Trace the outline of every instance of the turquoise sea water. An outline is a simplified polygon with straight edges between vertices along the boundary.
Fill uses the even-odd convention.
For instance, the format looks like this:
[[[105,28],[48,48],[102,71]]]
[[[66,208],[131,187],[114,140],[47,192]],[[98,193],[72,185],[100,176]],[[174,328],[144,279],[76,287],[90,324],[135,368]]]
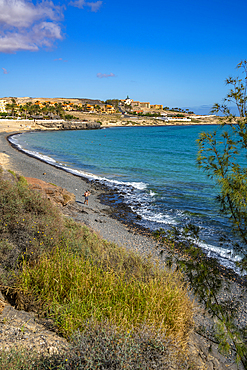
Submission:
[[[229,225],[226,218],[221,216],[215,199],[217,192],[215,185],[196,164],[196,158],[198,149],[196,141],[201,131],[214,131],[215,126],[192,126],[124,127],[110,128],[99,130],[37,132],[18,135],[11,139],[25,150],[48,162],[66,169],[79,175],[94,179],[99,179],[123,194],[126,202],[142,217],[140,224],[153,230],[160,227],[168,228],[172,225],[183,227],[186,223],[191,222],[201,227],[202,248],[208,251],[209,255],[218,257],[223,264],[229,266],[236,257],[232,254],[227,245],[219,246],[219,235],[230,232]]]

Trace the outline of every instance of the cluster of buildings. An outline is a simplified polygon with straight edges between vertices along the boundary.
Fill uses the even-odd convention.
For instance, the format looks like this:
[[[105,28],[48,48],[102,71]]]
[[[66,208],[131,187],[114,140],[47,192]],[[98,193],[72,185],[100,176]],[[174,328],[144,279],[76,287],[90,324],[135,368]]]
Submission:
[[[87,104],[84,107],[84,111],[90,112],[93,113],[106,113],[110,114],[115,113],[117,112],[113,106],[108,104],[99,105],[95,105]]]
[[[93,104],[78,102],[62,101],[61,99],[43,100],[45,99],[33,101],[27,98],[21,98],[16,100],[16,107],[18,108],[31,102],[33,105],[37,106],[41,109],[48,107],[57,107],[58,105],[65,111],[82,111],[90,113],[108,113],[106,114],[116,113],[116,109],[112,105],[108,104]],[[6,104],[11,103],[11,98],[5,99],[0,99],[0,113],[5,113],[7,112],[6,108]]]
[[[134,101],[132,99],[128,98],[120,101],[127,106],[131,106],[134,109],[139,108],[150,109],[159,110],[163,110],[163,105],[157,105],[159,104],[152,105],[148,102],[144,102]]]
[[[5,109],[7,102],[5,99],[0,99],[0,113],[2,113],[6,112],[6,107]]]
[[[90,104],[87,102],[83,103],[78,99],[73,99],[73,101],[63,101],[65,100],[60,98],[56,99],[46,100],[44,98],[40,98],[40,100],[36,100],[29,98],[16,98],[16,106],[17,108],[24,105],[32,103],[32,105],[36,105],[41,109],[47,107],[55,107],[58,105],[65,111],[82,111],[90,113],[106,113],[108,114],[117,113],[117,109],[112,105],[103,103],[98,101],[98,104]],[[155,104],[153,105],[148,102],[135,101],[129,98],[124,99],[119,101],[121,105],[128,106],[137,113],[142,112],[144,110],[163,110],[163,105]],[[0,99],[0,113],[6,112],[6,104],[11,103],[11,98],[6,98],[4,99]]]

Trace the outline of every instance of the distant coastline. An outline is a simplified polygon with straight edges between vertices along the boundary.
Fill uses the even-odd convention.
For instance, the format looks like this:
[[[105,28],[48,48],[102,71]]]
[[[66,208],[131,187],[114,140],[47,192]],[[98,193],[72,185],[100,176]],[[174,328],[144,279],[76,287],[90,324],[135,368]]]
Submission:
[[[78,121],[72,120],[74,121],[56,120],[50,120],[34,119],[30,120],[26,119],[0,119],[0,132],[16,132],[14,131],[23,132],[37,130],[49,130],[72,129],[85,129],[83,125],[91,125],[96,126],[94,128],[114,127],[115,126],[119,127],[134,126],[154,126],[187,125],[212,125],[219,124],[219,117],[208,117],[202,118],[202,116],[195,118],[190,121],[185,121],[181,119],[175,119],[163,120],[155,118],[137,117],[133,116],[115,115],[108,116],[97,114],[79,114]]]
[[[214,125],[219,124],[219,117],[202,118],[193,120],[189,122],[171,121],[166,122],[153,118],[125,116],[121,114],[113,115],[78,113],[79,122],[83,122],[87,124],[94,124],[96,123],[100,126],[97,128],[136,126],[154,126],[193,125]],[[65,123],[65,120],[57,120],[17,119],[0,119],[0,133],[15,134],[39,130],[43,131],[50,130],[62,130],[61,125]],[[7,163],[9,163],[8,156],[3,152],[1,147],[0,152],[0,162],[5,168]],[[85,129],[83,128],[76,128],[75,125],[78,125],[78,121],[66,121],[67,129]]]

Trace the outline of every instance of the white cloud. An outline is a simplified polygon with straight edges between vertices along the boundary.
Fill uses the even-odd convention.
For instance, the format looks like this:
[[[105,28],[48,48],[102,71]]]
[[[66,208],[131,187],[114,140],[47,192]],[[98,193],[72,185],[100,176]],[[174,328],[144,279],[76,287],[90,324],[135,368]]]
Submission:
[[[82,9],[85,5],[86,1],[84,0],[74,0],[76,1],[72,1],[68,4],[75,7],[80,8]]]
[[[59,6],[55,6],[52,1],[43,1],[39,2],[35,5],[29,0],[0,0],[0,52],[10,53],[22,50],[37,51],[41,46],[50,47],[54,44],[54,41],[63,39],[62,38],[61,28],[58,22],[63,18],[63,8]]]
[[[35,43],[31,42],[30,38],[26,35],[17,33],[7,33],[6,35],[2,37],[0,35],[0,52],[8,53],[12,53],[16,51],[28,50],[31,51],[37,51],[38,47]]]
[[[62,39],[60,26],[52,22],[42,22],[40,23],[35,25],[32,30],[33,37],[35,42],[38,43],[44,44],[50,47],[51,41],[49,40]]]
[[[9,73],[6,69],[2,67],[3,71],[4,74],[8,74]]]
[[[112,73],[108,74],[97,73],[97,77],[99,78],[103,78],[116,77],[116,75]]]
[[[74,0],[76,1],[72,1],[68,4],[70,5],[81,9],[85,7],[86,6],[90,7],[92,12],[97,12],[101,6],[103,2],[101,1],[92,2],[88,2],[85,0]]]
[[[52,1],[43,1],[35,5],[29,0],[0,0],[0,24],[2,24],[17,27],[27,27],[32,26],[33,22],[38,21],[41,19],[49,19],[54,21],[61,19],[62,13],[62,8],[54,5]]]
[[[62,6],[54,5],[53,1],[45,0],[38,0],[34,2],[31,0],[0,0],[0,53],[12,53],[18,51],[22,51],[26,50],[31,51],[36,51],[43,47],[52,47],[55,41],[63,39],[60,22],[63,18],[63,12],[65,8]],[[92,12],[96,12],[102,4],[102,1],[88,2],[85,0],[76,0],[71,2],[68,4],[82,9],[85,6],[90,7]]]
[[[68,62],[68,60],[63,60],[63,58],[57,58],[53,60],[55,61],[59,61]]]
[[[98,1],[94,3],[92,2],[90,2],[86,3],[87,6],[91,7],[91,11],[93,12],[97,12],[101,6],[102,5],[102,1]]]

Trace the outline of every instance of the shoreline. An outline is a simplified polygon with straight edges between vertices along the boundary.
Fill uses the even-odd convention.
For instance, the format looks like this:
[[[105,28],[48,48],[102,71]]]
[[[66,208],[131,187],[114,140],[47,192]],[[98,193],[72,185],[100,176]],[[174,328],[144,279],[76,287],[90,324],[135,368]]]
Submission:
[[[49,183],[53,183],[66,189],[70,192],[75,194],[77,207],[74,211],[80,213],[74,218],[85,220],[85,223],[93,229],[101,234],[103,238],[108,238],[104,235],[108,235],[111,241],[116,242],[116,238],[110,236],[110,233],[106,231],[104,233],[102,227],[97,227],[97,223],[105,223],[94,219],[94,215],[103,220],[114,212],[109,205],[101,203],[98,198],[104,193],[106,192],[106,188],[96,182],[91,181],[84,177],[76,175],[66,171],[66,170],[45,162],[41,159],[35,157],[21,150],[7,140],[8,137],[19,133],[15,132],[10,133],[0,133],[0,142],[2,150],[2,154],[8,159],[4,168],[12,170],[25,177],[31,177],[39,179]],[[88,188],[91,193],[89,200],[89,206],[83,206],[84,197],[83,194]],[[122,224],[121,222],[111,217],[111,222]],[[156,244],[153,240],[151,244],[156,245]]]
[[[97,129],[116,127],[135,127],[142,126],[140,127],[165,126],[203,126],[220,125],[220,117],[214,117],[214,119],[203,118],[195,119],[199,122],[188,121],[172,120],[167,121],[154,118],[130,116],[127,117],[123,116],[110,116],[92,115],[84,114],[83,117],[78,117],[78,121],[51,120],[27,119],[0,119],[0,132],[18,132],[20,133],[32,131],[52,131],[76,129],[87,129],[82,124],[89,125],[89,126],[100,122],[100,127]],[[80,126],[77,128],[75,127],[76,123]]]
[[[74,205],[67,206],[62,209],[64,215],[72,218],[77,222],[82,223],[89,227],[104,239],[117,244],[125,249],[134,251],[145,257],[150,257],[155,263],[159,263],[161,267],[164,266],[165,259],[169,253],[168,249],[161,255],[158,241],[154,240],[148,232],[140,229],[134,224],[119,220],[113,206],[106,204],[100,200],[107,192],[106,187],[97,182],[93,182],[68,172],[29,155],[22,151],[17,150],[7,139],[11,135],[21,133],[19,132],[0,132],[0,142],[1,152],[8,160],[4,167],[26,177],[30,177],[37,178],[46,182],[55,184],[62,187],[75,194],[76,200]],[[232,280],[230,293],[223,291],[222,296],[228,295],[231,300],[241,300],[240,315],[240,322],[241,326],[247,324],[247,295],[243,290],[239,282]],[[196,328],[203,324],[210,331],[213,325],[212,321],[208,316],[200,305],[197,305],[194,317]],[[205,341],[204,345],[208,348],[211,346],[210,338],[206,339],[202,337],[198,333],[194,333],[200,343]],[[83,204],[84,200],[83,193],[89,189],[92,195],[89,198],[89,207]],[[116,208],[119,208],[117,203]]]
[[[138,223],[140,219],[138,215],[121,198],[121,194],[117,193],[114,188],[110,187],[106,184],[101,183],[100,180],[84,176],[83,174],[77,174],[77,170],[69,169],[51,162],[49,162],[23,149],[9,140],[12,137],[26,132],[28,131],[22,132],[11,132],[7,133],[6,140],[11,147],[16,151],[23,154],[41,163],[52,167],[57,170],[61,171],[77,178],[87,185],[82,187],[82,191],[79,197],[83,199],[76,202],[79,204],[83,204],[84,199],[83,195],[86,190],[90,190],[91,194],[95,193],[95,189],[97,194],[94,200],[92,207],[95,211],[96,208],[98,213],[100,213],[100,209],[105,206],[108,207],[107,214],[113,219],[122,224],[130,229],[145,235],[150,239],[154,240],[152,235],[153,231],[148,228],[143,226]],[[243,278],[231,268],[220,264],[220,262],[216,259],[220,270],[223,275],[229,279],[236,281],[243,286],[247,283],[245,278]],[[64,187],[78,198],[78,186],[74,189],[67,189],[60,181],[59,186]],[[34,177],[44,181],[46,181],[47,172],[43,172],[41,177],[26,175],[23,177]],[[5,152],[3,153],[0,152],[0,165],[2,158],[5,159],[5,163],[9,164],[8,157]],[[89,226],[96,230],[99,228],[94,224]],[[41,130],[33,130],[28,132],[43,131]],[[54,183],[54,179],[48,182]],[[87,219],[84,223],[88,224]],[[154,247],[158,250],[157,245]],[[118,243],[114,238],[114,242]],[[100,203],[101,207],[98,207]],[[82,212],[86,212],[83,209]],[[158,242],[154,244],[159,244]]]
[[[31,177],[39,179],[49,183],[54,183],[59,186],[64,188],[75,195],[76,199],[76,205],[80,208],[75,211],[86,215],[93,214],[106,214],[108,218],[128,229],[131,234],[139,233],[145,236],[152,241],[152,251],[156,250],[155,256],[160,259],[158,248],[159,242],[154,240],[151,230],[134,222],[138,220],[138,216],[121,198],[113,189],[102,183],[98,180],[88,178],[82,175],[77,174],[67,170],[63,167],[47,162],[42,159],[23,150],[7,139],[11,137],[23,133],[21,132],[12,132],[10,133],[0,132],[0,140],[1,148],[5,149],[0,154],[0,164],[2,164],[3,168],[12,170],[25,177]],[[82,218],[86,224],[101,234],[103,238],[105,233],[102,227],[98,227],[97,223],[103,221],[94,220],[90,220],[94,217],[82,217],[74,216],[74,218]],[[243,281],[240,276],[231,269],[222,266],[218,263],[223,275],[236,281],[242,285]],[[91,193],[88,207],[84,207],[83,203],[84,199],[83,193],[88,189]],[[110,241],[115,242],[121,246],[123,245],[117,242],[115,236],[112,241],[108,232],[106,238],[110,237]],[[114,202],[109,200],[113,194],[115,198]],[[20,159],[18,152],[22,155]],[[66,183],[63,182],[66,176]],[[2,139],[4,140],[1,144]]]
[[[131,249],[140,254],[146,256],[151,256],[154,261],[158,259],[160,264],[164,264],[167,257],[171,255],[170,251],[165,247],[160,245],[160,241],[155,240],[150,229],[138,224],[138,215],[121,199],[121,195],[116,192],[111,188],[97,180],[88,178],[66,170],[66,168],[47,162],[40,158],[27,152],[8,140],[12,136],[20,134],[22,132],[13,132],[6,135],[5,140],[15,153],[20,153],[24,156],[22,160],[22,167],[24,166],[24,177],[30,177],[37,178],[46,182],[58,185],[76,195],[76,207],[69,207],[70,209],[66,215],[73,218],[76,222],[81,222],[88,226],[99,234],[102,238],[117,244],[121,247]],[[220,264],[216,259],[222,278],[227,280],[242,287],[247,285],[246,278],[243,278],[233,270]],[[43,169],[37,173],[35,168],[35,175],[30,175],[30,169],[26,167],[24,158],[26,157],[38,163],[35,167]],[[84,197],[83,195],[86,190],[90,190],[89,206],[84,206]],[[182,255],[183,250],[177,250],[175,254]],[[62,182],[66,173],[66,185]],[[120,230],[121,237],[119,237],[117,230]],[[59,170],[59,176],[55,173]],[[0,131],[0,144],[1,142],[1,133]],[[17,174],[19,170],[14,169]],[[0,155],[0,165],[1,163],[1,153]],[[110,200],[113,196],[114,201]],[[114,229],[113,233],[110,228]],[[160,250],[163,251],[161,256]],[[19,173],[23,175],[23,171]],[[47,179],[48,173],[50,177]],[[47,165],[50,170],[47,170]]]

